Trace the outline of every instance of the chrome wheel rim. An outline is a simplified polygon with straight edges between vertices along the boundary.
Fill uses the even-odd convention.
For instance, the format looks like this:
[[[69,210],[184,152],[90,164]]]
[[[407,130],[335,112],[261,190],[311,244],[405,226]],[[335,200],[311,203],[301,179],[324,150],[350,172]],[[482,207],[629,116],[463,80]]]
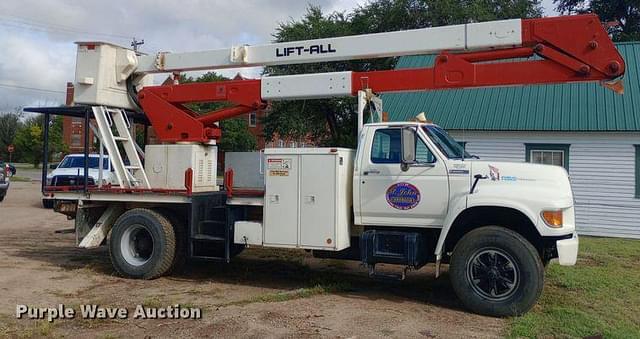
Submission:
[[[127,263],[133,266],[141,266],[148,262],[153,255],[154,247],[153,237],[148,230],[141,225],[137,224],[126,229],[121,238],[121,252],[124,259]]]
[[[510,297],[516,290],[520,282],[520,273],[514,259],[507,253],[497,248],[486,248],[477,251],[471,258],[467,265],[467,278],[475,293],[487,299],[494,301],[501,301]]]

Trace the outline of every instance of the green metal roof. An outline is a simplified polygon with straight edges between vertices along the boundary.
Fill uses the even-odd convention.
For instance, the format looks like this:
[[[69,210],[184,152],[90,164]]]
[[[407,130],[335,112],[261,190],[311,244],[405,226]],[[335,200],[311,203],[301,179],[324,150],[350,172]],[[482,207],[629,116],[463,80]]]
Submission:
[[[596,83],[584,83],[553,85],[543,85],[478,89],[440,90],[436,91],[383,94],[384,109],[392,121],[405,121],[411,119],[421,112],[426,112],[428,118],[446,129],[489,130],[570,131],[640,131],[640,42],[618,43],[617,47],[628,65],[624,81],[625,93],[622,97]],[[434,55],[401,57],[396,69],[408,68],[429,67],[433,65]]]

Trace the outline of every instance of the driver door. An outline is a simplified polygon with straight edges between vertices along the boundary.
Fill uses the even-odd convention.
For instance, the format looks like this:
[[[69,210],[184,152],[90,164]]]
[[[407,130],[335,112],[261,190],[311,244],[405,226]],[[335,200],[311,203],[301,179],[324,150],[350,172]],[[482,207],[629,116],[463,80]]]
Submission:
[[[360,211],[363,224],[369,225],[442,227],[444,219],[447,213],[449,197],[449,187],[447,171],[445,163],[436,157],[421,137],[417,135],[415,148],[417,165],[409,167],[405,172],[401,168],[401,127],[382,127],[373,131],[373,141],[366,152],[359,167],[360,203]]]

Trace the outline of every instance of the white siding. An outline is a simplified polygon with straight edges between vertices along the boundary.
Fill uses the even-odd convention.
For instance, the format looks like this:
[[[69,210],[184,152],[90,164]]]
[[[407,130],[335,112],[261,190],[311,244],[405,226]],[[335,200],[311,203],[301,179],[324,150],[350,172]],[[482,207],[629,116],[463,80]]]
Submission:
[[[525,143],[570,144],[569,169],[576,202],[576,217],[578,232],[585,235],[640,238],[640,199],[635,198],[635,145],[640,145],[640,133],[545,132],[489,132],[449,131],[458,140],[467,142],[466,147],[469,153],[477,155],[484,159],[499,161],[525,161]]]

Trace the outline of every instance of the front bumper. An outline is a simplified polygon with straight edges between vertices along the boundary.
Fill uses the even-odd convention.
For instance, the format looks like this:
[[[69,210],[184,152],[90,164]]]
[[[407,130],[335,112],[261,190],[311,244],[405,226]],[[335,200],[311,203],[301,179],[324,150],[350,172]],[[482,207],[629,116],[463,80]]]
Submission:
[[[563,266],[572,266],[576,264],[578,252],[579,244],[578,234],[574,232],[572,238],[560,240],[556,241],[556,246],[558,254],[559,264]]]

